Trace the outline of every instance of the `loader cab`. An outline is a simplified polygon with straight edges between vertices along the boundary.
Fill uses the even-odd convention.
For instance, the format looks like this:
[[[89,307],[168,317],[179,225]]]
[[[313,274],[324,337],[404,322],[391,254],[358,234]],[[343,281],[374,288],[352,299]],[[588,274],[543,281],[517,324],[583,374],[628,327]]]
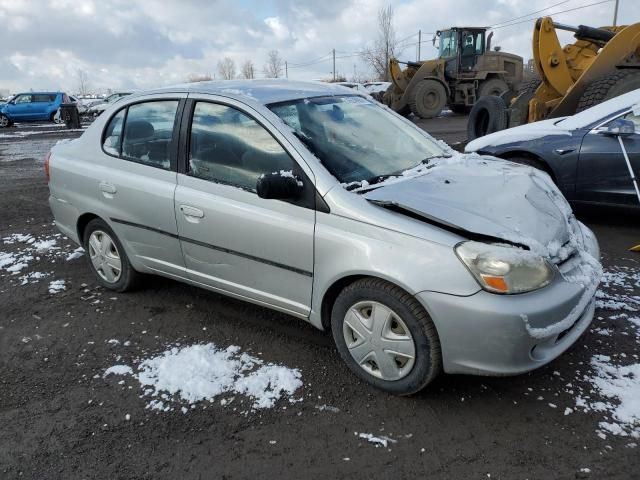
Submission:
[[[475,76],[474,68],[479,59],[485,52],[485,37],[486,29],[480,28],[473,28],[460,27],[451,29],[440,31],[435,34],[439,37],[439,54],[438,58],[445,61],[445,70],[448,77],[453,78],[458,78],[471,77]]]

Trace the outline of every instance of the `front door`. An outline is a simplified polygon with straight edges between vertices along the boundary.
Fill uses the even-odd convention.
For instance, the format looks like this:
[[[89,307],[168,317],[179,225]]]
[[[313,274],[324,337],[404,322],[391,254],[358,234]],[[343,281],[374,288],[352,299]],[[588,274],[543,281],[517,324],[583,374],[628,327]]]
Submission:
[[[582,201],[632,205],[638,205],[638,200],[624,156],[617,137],[591,131],[585,135],[582,143],[578,165],[578,175],[576,189],[576,199]],[[640,127],[640,117],[630,112],[618,118],[632,120],[636,125],[636,133],[622,138],[625,147],[629,156],[636,178],[640,177],[640,135],[637,131]]]
[[[310,312],[314,262],[313,251],[315,219],[314,199],[315,189],[310,178],[282,146],[287,141],[277,132],[264,127],[269,124],[255,112],[238,103],[228,100],[216,102],[213,96],[210,102],[204,99],[192,101],[190,118],[191,126],[186,147],[185,170],[179,173],[175,199],[175,212],[187,273],[192,280],[218,290],[305,317]],[[261,199],[256,193],[256,183],[260,175],[273,172],[291,172],[304,182],[304,194],[294,202]]]
[[[33,94],[21,94],[16,96],[8,106],[8,112],[12,120],[19,121],[31,120],[33,117],[33,102],[32,104]]]

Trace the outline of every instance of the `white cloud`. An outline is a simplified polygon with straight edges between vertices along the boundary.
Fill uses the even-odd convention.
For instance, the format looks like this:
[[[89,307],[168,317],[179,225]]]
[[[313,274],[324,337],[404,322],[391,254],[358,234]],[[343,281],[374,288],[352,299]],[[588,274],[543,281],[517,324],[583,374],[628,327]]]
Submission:
[[[330,76],[332,68],[330,52],[335,48],[337,52],[336,70],[349,76],[356,69],[363,73],[367,68],[355,54],[374,39],[377,25],[377,12],[389,0],[270,0],[193,0],[171,1],[147,0],[55,0],[0,0],[0,20],[10,41],[0,43],[0,87],[15,91],[42,88],[76,89],[78,68],[87,71],[90,85],[96,90],[131,87],[145,88],[183,81],[191,74],[215,73],[215,65],[223,56],[230,56],[239,64],[248,59],[252,59],[259,73],[270,50],[277,48],[290,65],[290,78],[310,79]],[[432,58],[437,53],[431,44],[432,31],[458,25],[493,25],[553,5],[557,0],[457,0],[437,3],[432,0],[391,1],[395,9],[395,24],[398,38],[404,39],[403,59],[415,60],[418,29],[423,31],[422,58]],[[530,58],[532,19],[520,24],[495,30],[493,45],[499,45],[506,51]],[[558,15],[557,20],[565,23],[594,25],[611,23],[613,2]],[[623,23],[640,19],[640,2],[621,2],[619,21]],[[556,12],[584,5],[580,0],[569,0],[563,4],[547,11]],[[300,68],[294,65],[307,63],[324,55],[323,61]],[[562,34],[562,42],[571,41],[570,34]]]

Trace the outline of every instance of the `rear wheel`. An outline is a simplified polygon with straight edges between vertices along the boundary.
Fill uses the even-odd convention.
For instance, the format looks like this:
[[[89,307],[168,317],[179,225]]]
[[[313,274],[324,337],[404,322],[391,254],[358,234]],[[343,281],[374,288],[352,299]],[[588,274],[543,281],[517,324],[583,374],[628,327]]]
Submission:
[[[485,96],[501,96],[505,92],[509,90],[507,83],[503,80],[498,78],[493,78],[485,81],[481,83],[478,89],[478,98],[481,98]]]
[[[64,118],[63,120],[62,114],[60,109],[59,109],[51,115],[51,120],[56,124],[60,124],[64,123]]]
[[[640,88],[640,71],[633,69],[626,69],[617,71],[591,83],[583,93],[579,101],[576,112],[580,112],[598,104],[602,102],[631,91]]]
[[[469,116],[467,131],[467,136],[469,141],[507,128],[508,120],[508,114],[506,105],[504,101],[501,97],[493,96],[486,96],[479,99],[473,107]]]
[[[139,278],[139,274],[133,269],[123,248],[117,237],[110,227],[102,219],[94,219],[87,224],[83,237],[83,242],[89,261],[90,266],[100,284],[105,287],[114,291],[123,292],[134,287]]]
[[[439,81],[427,79],[421,81],[414,87],[409,104],[412,113],[417,116],[426,119],[438,116],[447,103],[447,93],[445,88]]]
[[[5,128],[11,126],[12,123],[6,115],[2,114],[0,114],[0,128]]]
[[[355,282],[344,289],[337,298],[332,311],[332,333],[340,355],[354,373],[359,377],[378,388],[394,394],[405,395],[416,393],[432,381],[442,369],[440,342],[433,323],[428,314],[416,299],[395,285],[380,279],[367,278]]]

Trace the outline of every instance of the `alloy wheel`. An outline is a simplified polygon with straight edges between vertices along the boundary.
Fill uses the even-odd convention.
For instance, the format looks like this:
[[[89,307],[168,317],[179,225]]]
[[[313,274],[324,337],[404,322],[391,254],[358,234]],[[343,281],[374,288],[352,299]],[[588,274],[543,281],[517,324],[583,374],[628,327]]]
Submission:
[[[375,301],[361,301],[349,308],[343,322],[343,334],[346,345],[351,356],[360,367],[371,375],[386,381],[394,381],[403,378],[409,374],[415,363],[415,343],[410,331],[404,321],[392,310],[383,304]]]
[[[9,123],[9,118],[4,115],[0,115],[0,127],[4,128],[8,127]]]
[[[97,230],[91,233],[88,243],[88,248],[91,261],[98,275],[105,281],[109,283],[116,283],[120,278],[122,271],[122,261],[117,248],[112,238],[102,230]]]

